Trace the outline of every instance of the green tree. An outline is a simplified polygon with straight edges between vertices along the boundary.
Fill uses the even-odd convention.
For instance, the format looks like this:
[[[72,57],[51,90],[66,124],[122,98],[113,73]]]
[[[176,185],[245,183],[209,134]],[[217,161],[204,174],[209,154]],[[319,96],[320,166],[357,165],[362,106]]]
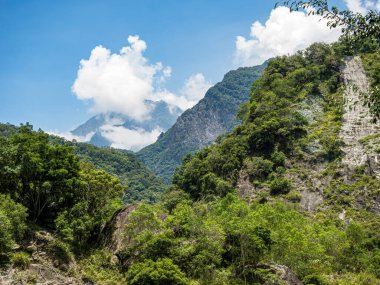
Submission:
[[[189,284],[189,282],[185,275],[180,269],[177,265],[173,264],[172,260],[167,258],[163,258],[156,261],[148,260],[140,263],[136,263],[132,265],[127,274],[128,284],[135,285],[184,285]]]
[[[75,190],[75,195],[73,199],[75,203],[73,206],[61,211],[55,222],[59,233],[64,240],[77,246],[81,246],[85,245],[89,238],[94,234],[96,229],[103,223],[110,219],[113,213],[122,206],[122,202],[121,197],[124,192],[124,189],[118,179],[102,170],[98,170],[88,163],[82,163],[79,178],[79,182]]]
[[[1,179],[0,184],[2,191],[10,194],[15,201],[19,202],[28,208],[30,216],[35,222],[39,222],[44,219],[51,221],[62,208],[69,206],[73,202],[74,191],[78,181],[79,171],[79,165],[78,160],[75,156],[72,148],[65,145],[50,145],[48,135],[41,131],[33,132],[32,126],[27,124],[20,127],[15,135],[10,138],[6,147],[0,148],[0,156],[8,158],[5,166],[6,172],[11,174],[11,183]]]
[[[22,239],[26,228],[27,209],[20,204],[15,202],[7,195],[0,194],[0,251],[0,255],[4,254],[8,254],[16,242]]]

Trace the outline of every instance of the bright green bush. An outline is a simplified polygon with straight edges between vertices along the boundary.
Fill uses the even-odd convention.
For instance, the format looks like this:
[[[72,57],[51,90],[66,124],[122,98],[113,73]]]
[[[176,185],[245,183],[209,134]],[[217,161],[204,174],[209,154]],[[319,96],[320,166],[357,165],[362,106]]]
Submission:
[[[18,240],[22,239],[22,238],[26,229],[26,219],[27,217],[26,208],[19,204],[15,202],[7,195],[0,194],[0,255],[7,255]]]
[[[252,157],[244,161],[244,165],[251,181],[258,180],[262,180],[268,177],[268,176],[273,170],[273,162],[269,160],[267,160],[261,157]]]
[[[18,253],[14,253],[11,258],[11,262],[13,265],[15,267],[23,269],[27,269],[29,266],[31,262],[31,259],[28,253],[22,252],[16,252]]]
[[[162,259],[158,259],[157,261],[153,261],[148,259],[141,263],[137,263],[132,265],[127,274],[128,284],[133,285],[161,285],[165,284],[170,285],[184,285],[189,284],[189,281],[179,267],[174,264],[171,259],[166,258]]]
[[[117,266],[111,262],[112,253],[105,250],[96,250],[87,257],[82,259],[79,265],[81,274],[83,275],[83,279],[88,282],[105,285],[115,285],[128,284],[124,273],[120,272]]]
[[[294,190],[291,190],[286,196],[286,198],[292,202],[297,203],[295,202],[300,202],[302,197],[300,193]]]
[[[270,191],[272,195],[285,194],[286,194],[290,191],[291,187],[291,183],[290,182],[287,178],[281,177],[275,177],[270,183]]]

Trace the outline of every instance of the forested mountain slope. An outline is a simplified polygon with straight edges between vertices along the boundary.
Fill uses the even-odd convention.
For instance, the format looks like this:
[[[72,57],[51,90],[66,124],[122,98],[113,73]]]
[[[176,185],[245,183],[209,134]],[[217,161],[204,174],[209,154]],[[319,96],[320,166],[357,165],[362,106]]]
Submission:
[[[163,177],[166,181],[170,180],[174,172],[175,168],[179,166],[183,158],[188,154],[198,150],[205,146],[209,145],[215,141],[217,137],[229,131],[238,124],[237,113],[241,104],[249,99],[249,91],[254,81],[259,78],[266,64],[260,66],[241,68],[228,72],[224,77],[222,81],[209,89],[203,99],[191,109],[187,110],[178,118],[176,122],[168,131],[161,135],[155,143],[141,150],[137,154],[148,167],[157,175]]]

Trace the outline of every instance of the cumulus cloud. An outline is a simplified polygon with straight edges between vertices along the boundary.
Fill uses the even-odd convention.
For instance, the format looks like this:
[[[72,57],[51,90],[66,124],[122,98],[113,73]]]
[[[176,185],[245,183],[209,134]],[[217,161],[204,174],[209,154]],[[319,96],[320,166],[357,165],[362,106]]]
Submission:
[[[160,99],[166,102],[170,105],[176,106],[183,110],[193,107],[196,103],[204,97],[206,92],[213,85],[207,81],[202,73],[198,73],[191,76],[186,80],[184,85],[180,91],[179,96],[169,92],[168,91],[159,93]]]
[[[119,53],[112,54],[109,50],[99,45],[93,49],[88,60],[81,60],[77,76],[72,88],[77,97],[82,100],[92,100],[94,104],[92,111],[99,113],[116,112],[124,114],[136,120],[142,120],[149,116],[149,108],[144,104],[144,100],[154,98],[154,80],[161,80],[170,75],[170,69],[163,67],[162,63],[150,64],[143,54],[147,47],[146,43],[137,36],[129,36],[128,41],[130,45],[122,48]]]
[[[203,74],[199,73],[197,73],[186,80],[185,84],[181,91],[181,94],[188,100],[193,102],[197,102],[204,97],[204,96],[208,89],[212,86],[210,82],[206,81],[206,80]]]
[[[111,142],[111,147],[122,149],[126,149],[134,151],[138,151],[145,146],[155,142],[157,138],[160,134],[162,130],[158,128],[153,130],[149,132],[142,129],[136,129],[134,130],[125,128],[121,126],[105,125],[101,127],[100,131],[103,137],[104,137]]]
[[[356,13],[366,14],[367,13],[369,9],[375,9],[380,10],[380,0],[376,1],[368,0],[362,1],[364,0],[344,0],[349,10]]]
[[[263,24],[257,21],[252,24],[249,38],[238,36],[235,43],[236,48],[235,53],[235,64],[245,66],[260,64],[264,61],[272,57],[281,55],[292,54],[299,50],[303,49],[315,42],[323,42],[330,43],[336,41],[340,35],[340,29],[330,29],[326,24],[326,20],[316,15],[307,16],[307,12],[300,11],[296,12],[290,12],[289,8],[283,7],[278,7],[271,12],[269,19]]]
[[[75,135],[70,132],[56,132],[48,131],[47,133],[50,135],[52,135],[60,137],[70,141],[72,141],[74,140],[78,142],[86,142],[90,141],[92,137],[95,133],[93,132],[91,132],[87,134],[84,136],[79,136]]]
[[[77,98],[84,100],[91,100],[93,103],[92,111],[96,113],[107,113],[114,112],[126,115],[132,119],[143,121],[150,118],[150,107],[145,100],[157,101],[162,100],[173,106],[179,107],[180,109],[185,110],[195,104],[204,94],[207,89],[210,85],[205,79],[202,74],[197,74],[190,77],[185,83],[183,90],[179,95],[172,93],[165,88],[165,80],[172,75],[172,69],[159,62],[152,64],[143,54],[147,48],[147,44],[137,36],[129,36],[128,41],[129,45],[121,49],[119,53],[113,53],[108,49],[99,45],[93,49],[89,58],[81,60],[76,79],[72,87],[72,91],[76,94]]]

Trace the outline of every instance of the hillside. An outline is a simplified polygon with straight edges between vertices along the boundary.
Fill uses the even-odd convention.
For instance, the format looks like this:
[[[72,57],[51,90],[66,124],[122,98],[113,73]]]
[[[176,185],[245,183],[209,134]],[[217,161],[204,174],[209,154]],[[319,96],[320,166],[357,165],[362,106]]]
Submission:
[[[164,178],[168,182],[171,178],[175,170],[181,163],[183,159],[187,154],[192,153],[214,142],[218,136],[222,135],[238,124],[237,113],[241,104],[249,99],[249,91],[253,82],[260,76],[266,64],[263,65],[254,67],[242,68],[228,72],[224,77],[222,81],[209,89],[202,100],[192,108],[186,111],[178,118],[176,122],[168,131],[161,135],[155,143],[146,147],[137,153],[138,157],[157,175]]]
[[[138,201],[154,202],[157,201],[160,195],[166,188],[166,186],[161,178],[157,177],[148,169],[144,165],[133,153],[121,150],[98,147],[90,144],[75,142],[70,142],[58,137],[50,136],[50,140],[55,144],[64,144],[74,148],[75,154],[83,161],[91,162],[93,164],[98,168],[118,177],[123,185],[127,187],[124,198],[124,202],[128,203]],[[0,124],[0,136],[9,137],[17,132],[17,127],[9,124]]]

